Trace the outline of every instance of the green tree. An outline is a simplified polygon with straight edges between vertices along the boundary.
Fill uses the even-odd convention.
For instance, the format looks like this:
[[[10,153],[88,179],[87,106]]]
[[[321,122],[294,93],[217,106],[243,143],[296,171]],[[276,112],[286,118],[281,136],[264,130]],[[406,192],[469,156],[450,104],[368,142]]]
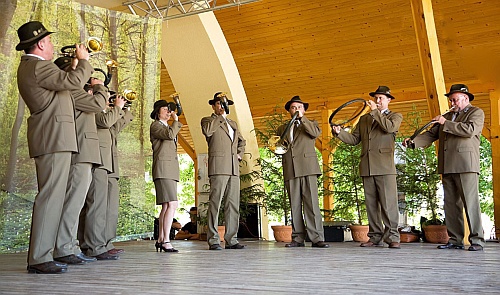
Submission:
[[[341,142],[338,138],[333,138],[331,144],[333,147],[334,155],[327,168],[327,172],[333,172],[333,177],[329,178],[333,185],[333,191],[325,190],[324,195],[334,195],[334,207],[330,214],[337,221],[353,221],[360,225],[368,223],[364,197],[364,192],[362,184],[362,180],[359,173],[359,169],[361,149],[361,145],[352,146]],[[326,177],[331,173],[327,173],[322,177]]]
[[[493,187],[492,170],[492,156],[491,143],[483,136],[481,136],[480,151],[480,164],[479,187],[479,191],[480,203],[481,211],[489,216],[493,221],[494,217]]]

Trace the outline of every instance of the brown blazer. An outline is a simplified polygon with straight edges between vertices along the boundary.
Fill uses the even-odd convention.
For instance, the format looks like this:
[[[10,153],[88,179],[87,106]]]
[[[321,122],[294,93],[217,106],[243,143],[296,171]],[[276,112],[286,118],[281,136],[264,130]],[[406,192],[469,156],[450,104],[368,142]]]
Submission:
[[[315,139],[322,133],[316,120],[311,121],[304,115],[301,119],[301,124],[293,131],[293,140],[290,144],[286,153],[282,157],[282,162],[284,178],[285,181],[295,178],[312,175],[321,175],[322,173],[320,169],[315,148]],[[288,122],[278,128],[277,135],[281,135],[285,129]]]
[[[110,177],[119,178],[118,150],[117,143],[118,138],[118,134],[127,126],[131,123],[134,117],[132,113],[128,109],[124,109],[124,114],[117,122],[110,127],[110,131],[112,143],[111,145],[112,159],[112,167],[113,171],[107,176]]]
[[[177,145],[176,138],[183,124],[177,121],[173,121],[171,125],[165,125],[156,119],[150,126],[150,140],[152,145],[153,153],[152,175],[154,180],[160,178],[165,178],[179,181],[179,165],[177,153]]]
[[[18,70],[18,85],[19,91],[31,114],[27,121],[27,134],[30,158],[56,152],[69,151],[74,152],[78,151],[75,128],[73,100],[69,90],[80,90],[93,72],[93,68],[87,60],[80,60],[76,69],[70,72],[61,71],[51,60],[41,60],[33,56],[23,55]]]
[[[101,158],[101,165],[99,168],[107,170],[109,172],[113,172],[112,153],[112,139],[110,129],[119,119],[125,115],[125,111],[117,106],[111,108],[107,108],[107,110],[97,114],[95,116],[99,141],[100,154]]]
[[[484,113],[482,109],[473,106],[469,104],[457,117],[455,121],[451,121],[453,114],[449,113],[444,116],[447,120],[443,125],[437,124],[428,131],[418,136],[414,139],[415,147],[424,147],[439,139],[438,160],[438,173],[442,174],[472,172],[480,173],[479,150],[481,133],[484,125]]]
[[[109,94],[106,88],[102,85],[95,85],[93,88],[93,96],[82,89],[71,91],[75,104],[75,119],[77,139],[79,152],[72,155],[72,163],[86,163],[101,164],[99,148],[99,144],[95,119],[95,115],[101,112],[105,109]]]
[[[338,138],[349,145],[356,145],[361,142],[362,146],[360,168],[360,176],[364,177],[369,176],[385,175],[396,174],[394,157],[395,147],[395,139],[403,118],[400,113],[390,112],[385,116],[379,110],[374,110],[369,113],[362,116],[352,134],[343,130],[338,134]]]
[[[202,118],[201,123],[202,131],[206,138],[208,146],[209,159],[208,162],[208,175],[226,175],[239,176],[239,168],[238,153],[242,158],[245,148],[246,142],[239,131],[236,122],[229,119],[226,120],[234,131],[234,140],[231,141],[227,124],[223,116],[212,114],[211,116]]]

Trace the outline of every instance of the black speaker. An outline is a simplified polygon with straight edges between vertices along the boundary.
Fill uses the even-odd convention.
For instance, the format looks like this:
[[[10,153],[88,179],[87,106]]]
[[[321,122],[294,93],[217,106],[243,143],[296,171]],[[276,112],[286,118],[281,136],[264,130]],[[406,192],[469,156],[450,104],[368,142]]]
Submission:
[[[237,236],[239,238],[256,238],[256,239],[260,238],[260,209],[259,204],[253,203],[251,204],[247,204],[246,212],[248,212],[244,221],[242,219],[240,222],[238,231]]]

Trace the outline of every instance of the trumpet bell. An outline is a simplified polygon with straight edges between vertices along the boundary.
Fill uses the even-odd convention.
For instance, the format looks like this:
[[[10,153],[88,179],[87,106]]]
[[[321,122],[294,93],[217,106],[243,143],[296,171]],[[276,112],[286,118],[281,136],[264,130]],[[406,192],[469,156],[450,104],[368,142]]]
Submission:
[[[119,63],[116,61],[111,59],[106,61],[106,66],[109,68],[115,68],[119,66]]]
[[[97,52],[101,51],[103,47],[103,43],[102,42],[99,38],[95,37],[89,37],[86,43],[86,46],[89,51],[89,52],[94,53],[92,52]]]
[[[274,153],[278,155],[282,155],[286,153],[288,150],[288,149],[281,141],[281,137],[279,136],[271,136],[268,141],[268,148]]]
[[[129,89],[125,89],[122,94],[124,98],[128,101],[134,101],[137,97],[137,93],[134,91]]]

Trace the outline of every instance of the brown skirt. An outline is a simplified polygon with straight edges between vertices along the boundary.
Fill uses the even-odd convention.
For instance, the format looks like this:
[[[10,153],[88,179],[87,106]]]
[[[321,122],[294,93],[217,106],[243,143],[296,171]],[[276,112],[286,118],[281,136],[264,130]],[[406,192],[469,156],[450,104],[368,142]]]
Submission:
[[[167,202],[177,201],[177,181],[170,179],[163,178],[159,178],[154,180],[155,187],[156,193],[156,205],[160,205]]]

